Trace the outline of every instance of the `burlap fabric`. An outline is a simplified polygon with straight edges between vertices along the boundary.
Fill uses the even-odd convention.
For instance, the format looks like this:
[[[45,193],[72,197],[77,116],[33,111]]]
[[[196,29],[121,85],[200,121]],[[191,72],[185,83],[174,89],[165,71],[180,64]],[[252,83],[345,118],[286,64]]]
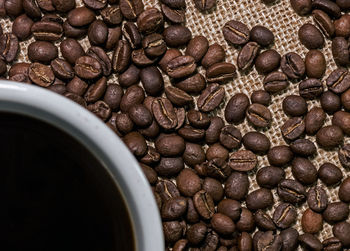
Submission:
[[[265,5],[259,0],[217,0],[217,7],[210,12],[202,13],[195,8],[192,0],[186,0],[187,5],[186,16],[186,26],[191,30],[193,35],[203,35],[208,38],[210,44],[218,43],[224,47],[226,51],[226,61],[235,64],[239,49],[233,47],[227,44],[223,37],[221,30],[226,22],[233,19],[246,23],[249,28],[259,24],[267,27],[275,34],[275,42],[273,48],[278,51],[281,55],[292,51],[298,53],[304,58],[308,50],[300,43],[297,35],[299,27],[306,22],[313,22],[311,17],[301,17],[294,13],[290,5],[289,0],[281,0],[270,6]],[[285,144],[280,131],[280,126],[287,120],[287,116],[283,113],[282,106],[282,101],[287,95],[294,94],[298,94],[298,84],[294,82],[290,84],[286,91],[272,96],[272,103],[269,107],[273,115],[273,120],[270,128],[264,132],[271,140],[272,146]],[[224,108],[230,97],[237,92],[243,92],[249,96],[255,90],[263,89],[262,81],[263,77],[258,75],[256,71],[253,70],[248,73],[238,73],[237,77],[232,81],[224,85],[227,92],[225,100],[218,110],[217,115],[224,117]],[[345,177],[349,175],[349,171],[342,168],[338,159],[336,151],[326,151],[322,149],[318,149],[318,153],[312,161],[318,169],[325,162],[330,162],[335,164],[340,167]],[[327,63],[327,71],[324,77],[324,80],[336,66],[332,58],[331,48],[331,44],[328,39],[325,46],[322,51],[326,57]],[[32,39],[20,43],[21,49],[18,62],[29,61],[26,55],[27,51],[27,45],[34,40]],[[318,180],[318,184],[325,187],[331,202],[339,200],[337,194],[338,188],[326,187]],[[332,227],[325,222],[323,230],[318,235],[321,241],[332,236]],[[294,227],[302,234],[300,223],[302,214],[307,206],[305,202],[298,210],[298,218]],[[238,126],[242,134],[255,129],[246,122],[239,125]],[[11,31],[11,24],[9,19],[1,19],[0,22],[5,32]],[[250,192],[259,187],[255,180],[255,173],[250,173]],[[159,7],[159,0],[143,0],[146,7]],[[267,157],[259,157],[259,164],[258,168],[268,165]],[[309,109],[314,106],[320,106],[319,101],[308,101]],[[86,39],[81,41],[85,49],[89,47],[89,43]],[[292,178],[290,167],[286,168],[287,178]],[[275,202],[275,207],[279,204],[279,200],[275,190],[274,192]],[[168,77],[164,75],[165,85],[171,84]],[[114,75],[108,82],[117,82],[117,78]],[[327,115],[326,126],[331,123],[329,115]],[[315,137],[306,137],[315,142]],[[350,139],[345,137],[345,142],[350,143]],[[78,0],[78,6],[82,1]],[[273,212],[273,209],[268,212]]]

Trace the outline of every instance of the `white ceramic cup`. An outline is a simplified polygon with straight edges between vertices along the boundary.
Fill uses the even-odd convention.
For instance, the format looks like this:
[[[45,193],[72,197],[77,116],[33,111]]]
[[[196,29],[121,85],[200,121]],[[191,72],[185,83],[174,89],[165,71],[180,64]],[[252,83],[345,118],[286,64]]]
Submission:
[[[127,205],[129,214],[132,222],[134,233],[134,237],[137,251],[164,251],[164,244],[162,228],[160,216],[148,182],[144,176],[135,159],[120,139],[99,119],[94,115],[79,105],[70,100],[52,92],[36,86],[0,80],[0,112],[5,112],[25,115],[45,122],[56,127],[69,135],[89,150],[103,166],[107,168],[109,173],[116,182],[123,197]]]

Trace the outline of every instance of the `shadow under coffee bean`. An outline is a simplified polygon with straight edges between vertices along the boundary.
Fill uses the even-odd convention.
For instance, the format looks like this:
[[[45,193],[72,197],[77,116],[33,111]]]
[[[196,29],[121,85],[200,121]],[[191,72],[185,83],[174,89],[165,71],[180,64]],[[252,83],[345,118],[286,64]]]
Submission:
[[[29,250],[86,250],[96,251],[135,250],[132,225],[127,210],[126,205],[113,181],[108,175],[104,168],[86,149],[67,134],[41,121],[19,115],[0,113],[0,157],[1,161],[0,190],[1,205],[0,210],[0,246],[2,250],[20,251]]]

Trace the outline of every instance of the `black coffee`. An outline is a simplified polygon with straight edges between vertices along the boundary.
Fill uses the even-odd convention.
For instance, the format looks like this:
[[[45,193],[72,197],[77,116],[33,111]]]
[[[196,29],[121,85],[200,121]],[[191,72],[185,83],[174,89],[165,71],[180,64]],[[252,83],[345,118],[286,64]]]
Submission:
[[[81,145],[68,135],[56,128],[41,121],[19,115],[0,113],[0,157],[1,161],[0,190],[1,205],[0,210],[0,249],[17,251],[32,250],[87,250],[96,251],[135,250],[132,227],[125,203],[112,179],[108,175],[103,166]]]

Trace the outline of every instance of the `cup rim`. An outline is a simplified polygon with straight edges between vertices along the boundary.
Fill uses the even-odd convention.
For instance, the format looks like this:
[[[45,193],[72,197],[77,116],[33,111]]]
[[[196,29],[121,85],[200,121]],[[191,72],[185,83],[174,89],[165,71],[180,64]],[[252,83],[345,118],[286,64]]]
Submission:
[[[71,100],[53,92],[37,86],[19,83],[11,81],[0,80],[0,112],[10,112],[29,116],[41,120],[54,126],[67,133],[88,149],[100,162],[106,169],[116,182],[127,205],[130,215],[134,232],[136,250],[141,251],[159,251],[164,250],[164,240],[161,221],[159,211],[154,199],[149,183],[142,172],[137,161],[117,135],[98,118],[93,114]]]

